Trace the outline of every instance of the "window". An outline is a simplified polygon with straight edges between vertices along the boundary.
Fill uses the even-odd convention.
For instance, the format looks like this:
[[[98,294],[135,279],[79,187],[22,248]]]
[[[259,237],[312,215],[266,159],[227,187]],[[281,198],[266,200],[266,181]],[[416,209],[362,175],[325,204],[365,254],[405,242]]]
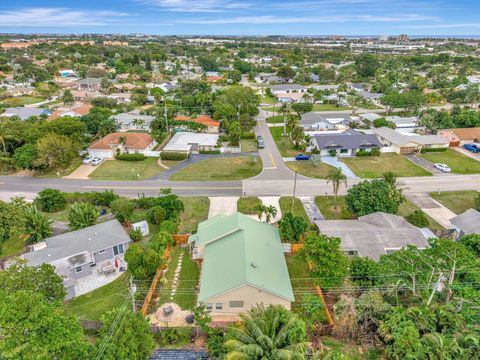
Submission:
[[[101,250],[97,253],[100,254],[104,254],[105,252],[105,250]]]
[[[83,271],[83,270],[82,266],[77,266],[79,267],[75,267],[75,273],[79,273]]]
[[[213,307],[212,303],[206,303],[205,306],[207,311],[212,311]]]
[[[348,149],[341,149],[340,152],[341,153],[343,154],[348,153]]]
[[[115,255],[116,257],[116,255],[124,253],[124,251],[123,244],[120,244],[113,247],[114,256]]]
[[[242,308],[244,306],[244,302],[242,301],[230,301],[229,305],[230,305],[231,308]]]
[[[216,303],[215,305],[215,309],[218,310],[222,310],[223,308],[223,304],[221,303]]]
[[[347,250],[349,251],[345,251],[345,254],[348,256],[354,256],[358,255],[358,252],[355,250]]]

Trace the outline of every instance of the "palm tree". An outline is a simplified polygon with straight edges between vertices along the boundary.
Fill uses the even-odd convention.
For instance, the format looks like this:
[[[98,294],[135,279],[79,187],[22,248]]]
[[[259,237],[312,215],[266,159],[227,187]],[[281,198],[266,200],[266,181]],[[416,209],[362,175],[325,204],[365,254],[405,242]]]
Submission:
[[[300,336],[295,336],[293,331],[299,324],[299,319],[292,313],[287,312],[279,306],[270,306],[266,309],[261,305],[256,306],[246,314],[241,315],[241,323],[235,327],[231,327],[231,338],[224,343],[228,351],[226,358],[228,360],[258,360],[305,359],[306,348],[306,344]]]
[[[296,125],[298,126],[294,126],[290,134],[291,139],[293,142],[296,148],[299,148],[301,144],[305,137],[305,133],[303,127]]]
[[[77,230],[94,225],[99,215],[99,213],[96,208],[92,205],[88,203],[74,203],[68,212],[69,226],[71,230]]]
[[[472,84],[468,86],[466,93],[465,100],[470,103],[472,107],[476,104],[480,102],[480,85],[478,84]]]
[[[25,216],[25,230],[29,237],[27,243],[36,243],[48,237],[52,234],[52,229],[51,225],[52,221],[46,214],[42,214],[34,204],[25,208],[24,212]]]
[[[260,203],[254,206],[254,210],[256,213],[258,217],[259,221],[261,221],[261,219],[265,211],[266,207]]]
[[[277,208],[272,205],[265,207],[264,211],[265,213],[266,219],[266,223],[270,223],[270,220],[276,216],[277,214]]]
[[[337,197],[340,186],[343,182],[347,187],[347,177],[343,174],[342,169],[338,168],[336,169],[331,171],[329,175],[326,178],[328,183],[332,182],[333,189],[334,195],[334,208],[337,208]]]
[[[383,180],[393,187],[396,187],[397,185],[397,175],[393,172],[389,171],[382,174]]]
[[[8,122],[7,121],[3,121],[1,122],[0,123],[0,143],[2,146],[3,151],[6,155],[7,151],[6,144],[6,140],[19,141],[19,139],[13,135],[10,134],[10,130],[7,127]]]
[[[435,333],[429,333],[423,336],[421,340],[422,347],[421,348],[422,355],[425,355],[424,359],[438,360],[442,360],[453,359],[460,357],[462,350],[456,339],[453,337],[438,333],[434,332]]]

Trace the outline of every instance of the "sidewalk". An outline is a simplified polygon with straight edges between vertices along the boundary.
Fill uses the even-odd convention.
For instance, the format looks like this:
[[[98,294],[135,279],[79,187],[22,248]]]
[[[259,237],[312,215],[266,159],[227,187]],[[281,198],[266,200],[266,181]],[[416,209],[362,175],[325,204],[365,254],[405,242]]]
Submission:
[[[409,200],[441,225],[447,229],[452,229],[452,225],[449,220],[457,215],[440,203],[428,196],[428,194],[420,193],[414,193],[412,194],[408,194],[406,195]]]
[[[324,163],[335,167],[341,169],[344,175],[349,179],[358,179],[359,177],[355,175],[353,171],[344,163],[339,160],[336,156],[322,156],[321,158]]]

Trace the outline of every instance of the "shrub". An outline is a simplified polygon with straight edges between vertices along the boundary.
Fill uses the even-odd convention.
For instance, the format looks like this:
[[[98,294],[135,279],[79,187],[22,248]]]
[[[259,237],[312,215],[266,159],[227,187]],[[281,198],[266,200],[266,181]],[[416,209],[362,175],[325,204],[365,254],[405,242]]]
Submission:
[[[177,233],[179,224],[178,218],[170,218],[170,219],[163,221],[160,226],[160,231],[164,231],[170,233],[168,234],[173,234]]]
[[[159,253],[152,249],[146,249],[137,243],[130,245],[125,254],[125,260],[128,264],[129,268],[135,279],[144,280],[153,278],[157,270],[162,264],[162,257]]]
[[[446,152],[448,148],[446,147],[444,148],[423,148],[421,149],[421,153],[432,152]]]
[[[146,159],[146,157],[144,154],[136,153],[131,153],[133,154],[127,153],[122,153],[124,154],[119,154],[115,155],[115,157],[117,160],[126,161],[142,161]]]
[[[34,201],[36,206],[42,211],[50,213],[57,212],[65,209],[66,205],[66,201],[65,194],[59,190],[55,189],[46,188],[38,193],[38,195]]]
[[[142,233],[142,231],[138,228],[136,229],[132,229],[129,234],[130,237],[132,241],[136,242],[141,240],[143,236]]]
[[[170,328],[164,329],[160,331],[154,335],[155,339],[161,347],[167,347],[173,345],[180,347],[184,346],[190,343],[192,339],[193,333],[193,328],[184,327],[182,328]]]
[[[219,150],[200,150],[199,153],[202,154],[219,154],[222,152]]]
[[[332,149],[331,148],[328,152],[331,157],[332,155],[332,157],[337,155],[337,154],[336,150]]]
[[[300,236],[307,230],[308,226],[307,222],[300,216],[294,216],[291,212],[287,212],[280,221],[279,225],[279,229],[280,235],[282,240],[291,242],[296,243],[300,240]]]
[[[370,151],[370,156],[380,156],[380,152],[381,153],[379,148],[372,148]]]
[[[173,245],[174,243],[173,239],[172,234],[164,230],[162,230],[153,235],[148,244],[148,247],[158,252],[163,254],[163,253],[165,249],[168,245]]]
[[[426,227],[430,224],[426,215],[423,211],[419,210],[415,210],[415,211],[406,217],[406,220],[413,225],[421,228]]]
[[[68,213],[69,225],[70,229],[77,230],[94,225],[99,215],[98,210],[94,206],[89,203],[74,203],[70,209]]]
[[[151,208],[147,211],[146,216],[147,219],[150,223],[158,225],[162,223],[166,218],[167,214],[166,215],[166,211],[163,207],[159,206],[156,206]]]
[[[113,214],[114,214],[118,221],[119,221],[123,223],[127,221],[132,214],[134,209],[134,204],[129,200],[124,198],[120,198],[118,199],[113,201],[110,206]]]
[[[160,154],[160,158],[163,160],[181,161],[187,159],[188,155],[189,154],[184,153],[172,152],[163,152],[163,150]]]
[[[378,148],[373,148],[369,151],[367,151],[364,149],[359,150],[356,154],[356,156],[360,157],[373,156],[380,156],[380,149]]]
[[[247,133],[242,133],[241,135],[241,139],[255,139],[255,134],[251,132]]]

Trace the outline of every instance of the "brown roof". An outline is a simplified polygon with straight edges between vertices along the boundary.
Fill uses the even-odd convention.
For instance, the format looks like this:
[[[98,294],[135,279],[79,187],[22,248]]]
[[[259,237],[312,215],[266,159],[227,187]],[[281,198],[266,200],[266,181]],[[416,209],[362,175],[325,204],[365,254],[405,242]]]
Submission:
[[[206,115],[199,115],[197,118],[193,119],[191,117],[183,115],[179,115],[175,117],[175,120],[180,121],[190,121],[203,124],[207,126],[220,126],[220,122],[212,119],[212,118]]]
[[[480,139],[480,128],[456,128],[454,129],[450,129],[462,140],[469,140]]]
[[[126,142],[125,147],[132,149],[145,150],[154,140],[150,134],[142,133],[135,133],[119,132],[111,133],[99,140],[89,146],[89,149],[110,149],[118,145],[120,137],[126,137]]]

